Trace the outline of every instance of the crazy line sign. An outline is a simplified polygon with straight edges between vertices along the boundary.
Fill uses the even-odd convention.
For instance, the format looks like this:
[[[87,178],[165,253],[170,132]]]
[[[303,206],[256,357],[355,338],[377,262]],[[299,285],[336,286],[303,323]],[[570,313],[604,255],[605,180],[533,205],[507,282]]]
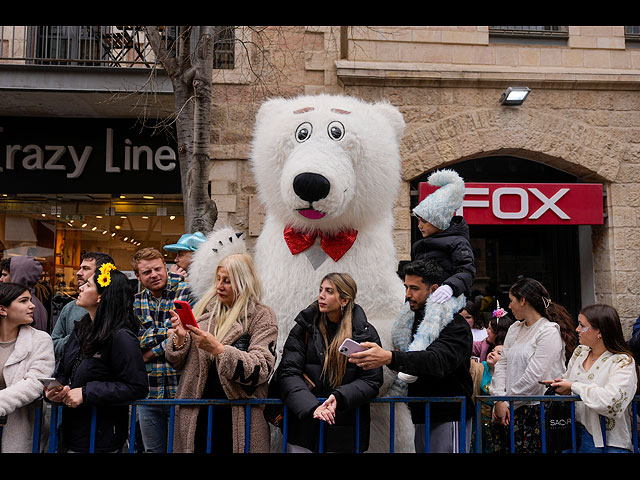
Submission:
[[[467,182],[465,186],[465,195],[462,206],[455,214],[463,216],[468,224],[489,225],[493,224],[534,225],[592,225],[603,224],[603,189],[601,184],[522,183],[483,183]],[[422,181],[419,185],[419,200],[422,201],[425,197],[439,188]]]

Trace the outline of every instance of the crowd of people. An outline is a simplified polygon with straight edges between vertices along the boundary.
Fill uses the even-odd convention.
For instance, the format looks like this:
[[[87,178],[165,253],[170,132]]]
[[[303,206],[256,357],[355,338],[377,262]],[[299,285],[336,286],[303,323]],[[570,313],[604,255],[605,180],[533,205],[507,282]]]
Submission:
[[[368,451],[370,440],[370,402],[380,394],[385,368],[398,375],[386,396],[431,397],[464,396],[466,417],[461,419],[459,403],[433,403],[427,420],[423,402],[409,402],[416,452],[424,452],[428,432],[429,451],[451,453],[472,450],[481,435],[481,452],[502,452],[510,450],[510,428],[514,431],[515,451],[538,453],[542,448],[539,401],[483,402],[480,429],[476,430],[473,413],[479,396],[515,397],[543,395],[550,386],[560,395],[579,395],[575,413],[578,452],[633,451],[631,405],[638,386],[636,362],[640,355],[640,317],[629,342],[625,341],[617,311],[609,305],[586,305],[575,320],[536,279],[522,278],[510,286],[508,311],[496,304],[487,323],[471,293],[475,270],[465,219],[454,215],[456,201],[435,215],[428,196],[414,211],[424,238],[414,245],[412,261],[402,269],[406,300],[393,325],[390,348],[383,347],[378,332],[357,300],[357,284],[349,273],[326,274],[318,286],[318,294],[297,316],[276,366],[277,321],[273,308],[260,302],[262,287],[250,254],[233,254],[222,259],[212,275],[210,290],[196,302],[190,292],[187,275],[191,255],[206,238],[188,233],[166,250],[178,252],[176,266],[168,269],[161,251],[144,247],[133,255],[132,266],[141,288],[137,293],[109,255],[92,252],[84,254],[77,277],[80,288],[78,298],[64,307],[50,335],[38,322],[38,306],[23,267],[34,268],[32,259],[13,259],[0,284],[0,396],[1,452],[32,452],[36,406],[43,403],[62,407],[59,452],[89,452],[92,411],[96,411],[95,452],[121,452],[129,438],[130,414],[127,404],[142,399],[264,399],[275,391],[289,411],[287,452],[354,452],[357,438],[359,451]],[[250,452],[270,452],[271,429],[263,405],[250,406],[250,429],[246,430],[244,406],[224,404],[180,405],[176,408],[172,452],[227,453],[244,451],[247,432]],[[167,453],[170,409],[167,404],[140,404],[137,417],[141,452]],[[196,324],[187,326],[176,312],[176,301],[190,303]],[[354,340],[359,348],[346,356],[342,350],[344,341]],[[606,446],[601,431],[600,415],[606,418]],[[459,445],[460,431],[465,430],[466,445]],[[318,435],[322,421],[325,435]]]

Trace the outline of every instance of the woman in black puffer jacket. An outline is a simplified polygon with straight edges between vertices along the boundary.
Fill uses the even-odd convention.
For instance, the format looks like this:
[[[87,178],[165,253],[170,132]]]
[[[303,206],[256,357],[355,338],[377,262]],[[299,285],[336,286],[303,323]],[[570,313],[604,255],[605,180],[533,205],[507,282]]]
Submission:
[[[282,399],[289,410],[287,435],[289,452],[319,452],[319,422],[325,420],[323,452],[353,452],[357,450],[364,453],[369,447],[370,400],[376,397],[383,382],[383,368],[364,370],[348,361],[347,357],[338,351],[344,339],[350,338],[357,342],[374,342],[380,344],[379,335],[373,326],[369,324],[362,308],[354,303],[356,292],[356,284],[348,274],[331,273],[322,280],[318,300],[300,312],[285,344],[282,358],[277,374]],[[356,407],[360,407],[359,439],[356,434]],[[327,398],[323,403],[317,398]]]
[[[140,326],[138,319],[133,312],[133,295],[127,277],[110,263],[102,265],[97,273],[81,286],[77,304],[87,310],[87,315],[75,325],[54,376],[63,386],[49,390],[45,389],[46,398],[51,402],[63,404],[61,432],[62,451],[85,453],[90,452],[92,409],[96,407],[95,453],[120,452],[128,437],[129,419],[129,408],[126,404],[146,397],[148,390],[147,374],[137,335]]]

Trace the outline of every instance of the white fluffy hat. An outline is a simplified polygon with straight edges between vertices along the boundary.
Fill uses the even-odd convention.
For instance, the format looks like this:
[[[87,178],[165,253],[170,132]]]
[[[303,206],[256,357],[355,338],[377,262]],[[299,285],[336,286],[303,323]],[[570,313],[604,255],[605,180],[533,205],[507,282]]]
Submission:
[[[465,192],[465,185],[463,180],[455,171],[448,169],[434,171],[427,180],[430,185],[441,187],[422,200],[413,210],[414,214],[441,230],[446,230],[449,226],[452,218],[455,214],[456,210],[461,207]]]

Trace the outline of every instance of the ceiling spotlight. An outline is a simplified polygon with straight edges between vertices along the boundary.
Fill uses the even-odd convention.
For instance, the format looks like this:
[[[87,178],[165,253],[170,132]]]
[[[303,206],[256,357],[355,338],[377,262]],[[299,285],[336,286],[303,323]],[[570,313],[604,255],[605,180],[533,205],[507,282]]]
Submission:
[[[508,87],[502,94],[499,101],[503,105],[509,106],[516,105],[520,105],[524,102],[531,90],[527,87]]]

